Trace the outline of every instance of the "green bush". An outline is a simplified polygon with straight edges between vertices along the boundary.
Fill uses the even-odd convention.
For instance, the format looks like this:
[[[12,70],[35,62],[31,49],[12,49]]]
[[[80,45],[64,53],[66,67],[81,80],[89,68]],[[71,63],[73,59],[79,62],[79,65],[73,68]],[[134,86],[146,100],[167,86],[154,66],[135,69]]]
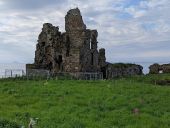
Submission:
[[[115,63],[111,65],[115,68],[122,68],[120,69],[124,68],[128,68],[131,67],[136,66],[136,64],[124,63]]]
[[[8,121],[9,120],[3,120],[5,119],[2,120],[1,118],[0,123],[0,128],[20,128],[20,127],[17,123]]]

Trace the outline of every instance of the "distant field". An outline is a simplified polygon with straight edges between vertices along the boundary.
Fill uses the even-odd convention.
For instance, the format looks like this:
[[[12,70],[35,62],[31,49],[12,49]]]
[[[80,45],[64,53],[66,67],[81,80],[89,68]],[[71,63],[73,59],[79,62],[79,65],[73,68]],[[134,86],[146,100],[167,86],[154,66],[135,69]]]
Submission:
[[[153,75],[151,76],[145,76],[112,80],[108,81],[89,81],[53,80],[45,81],[9,80],[0,80],[0,120],[6,120],[11,122],[15,122],[20,125],[22,125],[26,128],[28,127],[29,119],[31,117],[35,118],[39,118],[36,128],[170,128],[170,86],[162,86],[156,85],[156,80],[170,79],[170,75]]]

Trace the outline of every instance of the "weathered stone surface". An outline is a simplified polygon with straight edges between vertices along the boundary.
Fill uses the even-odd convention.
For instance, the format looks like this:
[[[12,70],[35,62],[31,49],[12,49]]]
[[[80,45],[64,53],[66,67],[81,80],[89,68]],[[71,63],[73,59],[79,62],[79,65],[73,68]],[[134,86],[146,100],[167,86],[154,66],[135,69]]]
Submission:
[[[135,75],[142,75],[143,73],[143,67],[139,65],[133,64],[115,63],[117,64],[106,63],[108,64],[105,66],[105,71],[107,71],[103,74],[106,76],[106,79],[110,79],[118,77],[132,76]]]
[[[71,73],[80,72],[103,72],[104,78],[112,78],[121,76],[134,75],[138,75],[142,74],[142,67],[138,65],[132,65],[126,68],[125,64],[123,68],[114,67],[113,64],[107,63],[106,64],[105,49],[101,48],[98,52],[98,42],[97,40],[98,34],[97,30],[94,30],[86,29],[86,26],[83,21],[80,10],[77,7],[76,9],[72,9],[68,11],[66,16],[65,17],[65,28],[66,32],[62,33],[59,31],[59,27],[56,27],[49,23],[45,23],[43,26],[42,31],[39,35],[35,53],[35,60],[34,64],[30,65],[27,65],[27,70],[28,72],[33,71],[28,69],[39,69],[48,70],[53,74],[60,72],[67,72]]]
[[[60,31],[59,33],[59,28],[52,25],[53,24],[45,23],[43,26],[42,31],[39,36],[38,43],[36,47],[35,58],[35,62],[36,68],[45,69],[52,71],[60,71],[62,68],[62,64],[61,66],[62,61],[62,57],[61,59],[62,53],[62,48],[64,47],[62,41],[62,36]]]
[[[162,73],[170,73],[170,64],[163,64],[162,66],[161,64],[160,70],[162,70]]]
[[[97,42],[98,33],[97,30],[92,30],[86,29],[86,25],[84,23],[79,9],[77,8],[75,9],[71,9],[67,14],[65,17],[65,28],[66,32],[62,33],[59,31],[59,27],[56,27],[49,23],[45,23],[43,26],[42,31],[39,36],[35,54],[35,62],[34,64],[36,68],[42,69],[46,69],[51,71],[51,73],[64,72],[98,72],[100,71],[99,58],[99,53],[97,47],[98,40]]]
[[[158,74],[159,72],[160,65],[155,63],[156,64],[154,64],[149,67],[150,71],[149,73],[152,74]]]
[[[72,9],[68,11],[66,16],[65,17],[65,26],[66,32],[71,32],[72,33],[76,31],[85,31],[86,30],[86,26],[83,21],[80,10],[77,8],[76,9]]]
[[[99,50],[99,65],[102,67],[106,66],[106,61],[105,52],[105,48],[104,50],[103,48]]]
[[[165,64],[161,65],[157,64],[154,64],[149,67],[150,71],[149,73],[152,74],[167,73],[170,73],[170,64]]]

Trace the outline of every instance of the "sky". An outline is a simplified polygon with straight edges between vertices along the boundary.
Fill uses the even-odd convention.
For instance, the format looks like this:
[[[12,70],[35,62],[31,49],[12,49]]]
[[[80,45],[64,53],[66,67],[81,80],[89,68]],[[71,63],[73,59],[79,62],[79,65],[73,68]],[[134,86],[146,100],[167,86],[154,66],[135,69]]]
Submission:
[[[81,11],[83,19],[88,29],[97,29],[99,34],[98,41],[98,48],[106,48],[106,57],[108,62],[128,62],[132,63],[147,62],[170,62],[170,16],[169,12],[170,8],[170,0],[0,0],[0,63],[34,63],[35,50],[38,38],[38,36],[41,31],[43,23],[51,23],[55,26],[59,26],[61,32],[65,32],[65,27],[64,18],[66,14],[69,9],[78,7]]]

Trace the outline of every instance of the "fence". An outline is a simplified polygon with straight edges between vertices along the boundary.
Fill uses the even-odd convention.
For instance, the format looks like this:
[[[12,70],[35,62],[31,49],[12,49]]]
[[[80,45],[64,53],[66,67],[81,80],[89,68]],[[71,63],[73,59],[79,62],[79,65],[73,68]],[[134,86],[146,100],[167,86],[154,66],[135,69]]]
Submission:
[[[49,78],[54,79],[60,79],[65,80],[63,79],[72,80],[72,79],[79,80],[96,80],[103,79],[103,73],[99,72],[96,73],[95,71],[95,73],[91,72],[77,72],[73,73],[69,72],[63,72],[53,73],[49,73],[51,72],[47,70],[37,69],[28,69],[26,75],[28,79],[40,78],[44,78],[49,79]]]
[[[49,79],[51,76],[49,70],[37,69],[27,69],[26,71],[26,75],[27,79]]]
[[[25,70],[21,69],[4,69],[6,70],[1,70],[0,73],[0,78],[8,78],[21,77],[26,75]]]
[[[14,77],[18,77],[25,76],[25,71],[21,69],[6,69],[5,72],[5,78]]]
[[[9,64],[11,63],[5,64],[0,63],[0,78],[14,77],[18,76],[17,77],[24,75],[25,75],[26,71],[25,68],[26,70],[26,65],[21,63],[15,63]]]
[[[25,79],[23,78],[28,79],[50,79],[67,80],[99,80],[103,79],[103,73],[101,72],[77,72],[73,73],[67,72],[51,73],[50,72],[49,70],[37,69],[27,69],[26,71],[22,69],[4,69],[6,70],[1,73],[1,79],[2,78],[20,78]],[[2,75],[3,72],[4,75]]]
[[[73,73],[63,72],[59,72],[61,73],[57,73],[50,75],[53,77],[51,78],[62,79],[69,79],[84,80],[99,80],[103,79],[103,73],[101,72],[77,72]]]

